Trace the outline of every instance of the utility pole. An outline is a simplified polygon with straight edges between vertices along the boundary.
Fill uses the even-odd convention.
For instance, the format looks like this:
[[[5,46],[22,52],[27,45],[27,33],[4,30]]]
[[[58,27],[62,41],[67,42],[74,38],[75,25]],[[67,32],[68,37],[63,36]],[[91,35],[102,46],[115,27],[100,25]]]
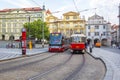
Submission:
[[[43,12],[42,11],[43,16],[42,17],[43,21],[42,34],[42,46],[44,49],[44,16],[45,6],[43,4],[43,10],[42,8]]]

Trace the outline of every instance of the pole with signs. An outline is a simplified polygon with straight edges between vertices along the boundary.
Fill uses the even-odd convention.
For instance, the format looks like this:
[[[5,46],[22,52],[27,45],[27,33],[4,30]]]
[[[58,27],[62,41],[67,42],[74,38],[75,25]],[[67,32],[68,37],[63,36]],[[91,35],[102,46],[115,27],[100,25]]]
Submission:
[[[26,55],[26,29],[24,28],[22,28],[22,55]]]

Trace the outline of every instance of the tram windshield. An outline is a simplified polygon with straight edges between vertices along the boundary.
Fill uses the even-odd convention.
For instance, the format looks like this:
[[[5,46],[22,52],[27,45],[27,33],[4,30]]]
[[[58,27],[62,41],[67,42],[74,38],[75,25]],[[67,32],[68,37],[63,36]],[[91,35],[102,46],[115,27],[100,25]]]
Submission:
[[[51,33],[50,36],[50,44],[61,44],[62,38],[62,34],[58,33]]]
[[[74,36],[72,38],[71,36],[71,41],[74,42],[85,42],[86,41],[86,37]]]

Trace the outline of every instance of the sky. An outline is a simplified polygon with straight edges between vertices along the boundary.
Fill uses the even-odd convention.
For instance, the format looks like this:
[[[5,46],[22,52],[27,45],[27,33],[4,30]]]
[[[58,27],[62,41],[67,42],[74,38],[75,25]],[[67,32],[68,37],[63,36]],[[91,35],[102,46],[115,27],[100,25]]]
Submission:
[[[49,9],[53,14],[54,15],[57,17],[62,18],[64,13],[71,11],[80,12],[80,16],[82,17],[85,16],[86,21],[88,18],[89,17],[93,16],[95,13],[99,15],[100,16],[104,17],[105,20],[110,22],[112,24],[119,24],[119,20],[118,16],[119,14],[119,10],[118,6],[120,5],[120,0],[0,0],[0,9],[3,10],[1,9],[12,8],[21,8],[34,7],[38,7],[42,8],[43,5],[45,5],[46,10]],[[88,9],[87,11],[83,11],[87,9]],[[57,13],[56,13],[57,11],[61,11]]]

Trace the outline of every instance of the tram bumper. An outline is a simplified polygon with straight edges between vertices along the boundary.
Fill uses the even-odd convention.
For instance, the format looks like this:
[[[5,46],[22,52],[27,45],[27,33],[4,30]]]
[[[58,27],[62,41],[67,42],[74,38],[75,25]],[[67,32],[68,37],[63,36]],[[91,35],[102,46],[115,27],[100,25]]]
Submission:
[[[79,53],[85,53],[85,50],[83,49],[70,49],[70,52],[72,53],[76,52],[77,53],[81,52]]]

